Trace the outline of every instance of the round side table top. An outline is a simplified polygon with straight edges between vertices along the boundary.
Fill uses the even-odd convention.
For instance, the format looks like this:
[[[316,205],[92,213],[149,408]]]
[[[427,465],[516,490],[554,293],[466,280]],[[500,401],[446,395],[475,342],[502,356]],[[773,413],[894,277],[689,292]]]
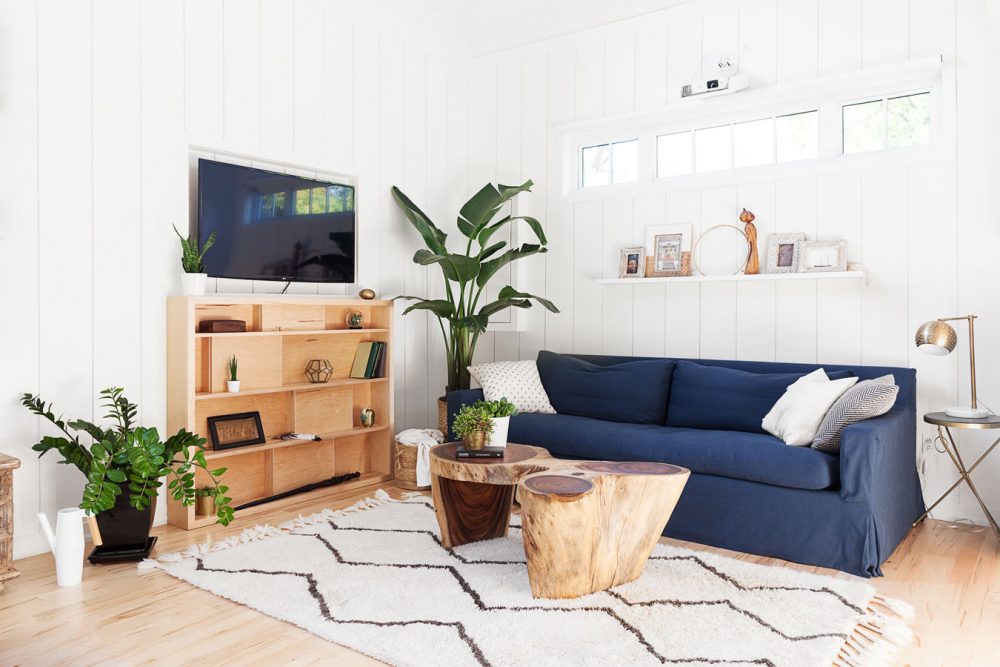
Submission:
[[[993,429],[1000,428],[1000,416],[996,415],[991,415],[985,418],[979,419],[965,419],[951,416],[944,412],[933,412],[925,414],[923,419],[927,423],[951,428],[968,429]]]
[[[431,473],[435,475],[458,481],[462,481],[506,485],[513,485],[526,475],[546,470],[554,460],[544,448],[508,443],[502,459],[476,459],[458,458],[455,453],[461,443],[453,442],[435,446],[431,450]]]

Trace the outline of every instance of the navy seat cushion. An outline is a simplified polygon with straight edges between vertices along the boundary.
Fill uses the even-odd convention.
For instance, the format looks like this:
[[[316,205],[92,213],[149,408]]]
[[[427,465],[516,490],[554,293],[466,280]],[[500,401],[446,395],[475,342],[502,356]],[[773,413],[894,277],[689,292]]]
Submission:
[[[755,373],[718,366],[704,365],[678,359],[673,375],[666,425],[672,427],[738,431],[757,434],[766,434],[761,425],[763,419],[789,386],[806,373]],[[852,371],[842,370],[827,373],[831,380],[855,376]]]
[[[662,462],[683,466],[695,473],[720,476],[791,488],[814,490],[827,489],[839,485],[839,460],[836,456],[810,448],[790,447],[771,435],[739,432],[676,428],[642,424],[625,424],[560,414],[521,413],[511,419],[509,437],[510,442],[543,447],[556,457],[597,460]]]
[[[609,365],[599,365],[573,357],[542,350],[538,355],[537,362],[539,374],[550,401],[557,413],[616,422],[665,425],[674,361],[667,359],[655,359],[631,361]]]

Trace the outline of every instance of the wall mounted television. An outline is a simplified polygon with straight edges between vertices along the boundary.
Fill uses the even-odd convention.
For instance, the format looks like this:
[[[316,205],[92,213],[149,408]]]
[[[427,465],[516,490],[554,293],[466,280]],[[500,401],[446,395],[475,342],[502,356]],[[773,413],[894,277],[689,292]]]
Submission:
[[[356,193],[353,185],[311,179],[201,158],[198,162],[198,239],[203,244],[213,231],[217,234],[215,244],[205,256],[206,271],[210,277],[258,280],[353,283],[356,275]]]

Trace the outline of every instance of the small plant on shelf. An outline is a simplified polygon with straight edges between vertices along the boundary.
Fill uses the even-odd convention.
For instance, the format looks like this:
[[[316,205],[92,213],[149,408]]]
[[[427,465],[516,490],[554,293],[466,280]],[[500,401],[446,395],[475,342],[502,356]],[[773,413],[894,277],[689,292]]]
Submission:
[[[214,488],[210,486],[204,486],[195,489],[196,505],[196,514],[200,516],[207,516],[213,513],[215,506],[214,500],[215,494]]]
[[[452,428],[456,435],[461,438],[465,448],[472,450],[481,449],[486,446],[487,437],[494,431],[494,423],[488,410],[484,407],[475,405],[471,406],[463,405],[456,417]]]
[[[501,418],[515,416],[518,412],[515,405],[505,398],[494,401],[481,400],[476,402],[473,407],[481,408],[486,411],[491,418]]]
[[[240,392],[240,382],[238,378],[238,363],[236,355],[233,355],[227,363],[229,378],[227,381],[227,390],[232,393]]]
[[[207,278],[205,271],[204,258],[207,251],[214,245],[217,236],[213,231],[203,245],[199,246],[198,239],[192,236],[184,237],[174,225],[174,230],[180,240],[182,252],[181,259],[181,265],[183,272],[181,279],[184,295],[199,296],[205,293]]]

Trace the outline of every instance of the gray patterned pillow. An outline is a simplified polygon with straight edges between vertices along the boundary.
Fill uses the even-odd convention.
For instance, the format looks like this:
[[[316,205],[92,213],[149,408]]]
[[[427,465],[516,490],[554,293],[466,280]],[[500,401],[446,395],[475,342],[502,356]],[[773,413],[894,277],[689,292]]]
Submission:
[[[811,448],[831,453],[840,452],[842,432],[848,425],[884,414],[893,408],[899,389],[894,382],[894,378],[892,374],[860,382],[850,389],[833,404],[822,421]]]

